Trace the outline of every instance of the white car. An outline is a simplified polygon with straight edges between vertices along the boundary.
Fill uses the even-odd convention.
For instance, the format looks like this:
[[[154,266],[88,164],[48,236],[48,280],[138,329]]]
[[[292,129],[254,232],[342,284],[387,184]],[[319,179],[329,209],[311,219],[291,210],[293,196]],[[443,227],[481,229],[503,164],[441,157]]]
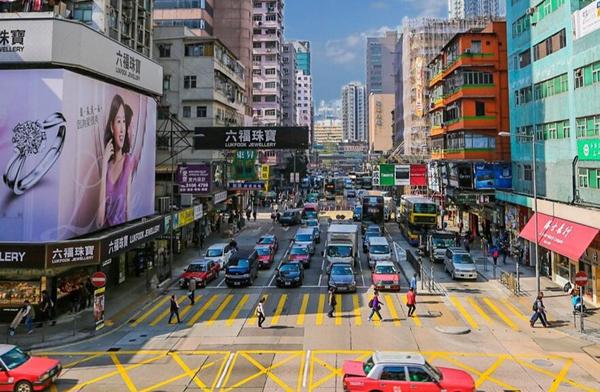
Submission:
[[[216,261],[220,265],[220,269],[224,269],[229,261],[230,257],[235,253],[235,249],[232,249],[228,243],[219,243],[212,245],[208,248],[204,258],[208,260]]]

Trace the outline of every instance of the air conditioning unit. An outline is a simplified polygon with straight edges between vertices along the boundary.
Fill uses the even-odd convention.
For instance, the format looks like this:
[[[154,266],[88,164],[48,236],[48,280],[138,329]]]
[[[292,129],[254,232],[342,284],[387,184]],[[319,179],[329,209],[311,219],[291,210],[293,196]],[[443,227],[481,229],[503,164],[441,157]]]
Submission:
[[[181,199],[181,206],[184,207],[188,207],[193,205],[193,195],[191,194],[182,194],[180,195]]]
[[[532,15],[535,13],[535,7],[531,7],[527,9],[527,15],[531,16]]]
[[[158,204],[158,212],[160,213],[164,213],[169,212],[170,206],[170,197],[160,197],[159,196],[157,206]]]

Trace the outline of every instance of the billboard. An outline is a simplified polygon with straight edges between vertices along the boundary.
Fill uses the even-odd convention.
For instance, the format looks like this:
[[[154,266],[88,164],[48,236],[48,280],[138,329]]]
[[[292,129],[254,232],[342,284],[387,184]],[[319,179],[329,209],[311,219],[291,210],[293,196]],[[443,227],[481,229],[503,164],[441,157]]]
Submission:
[[[440,181],[438,166],[436,161],[429,161],[427,168],[427,173],[428,185],[429,189],[435,192],[441,192]]]
[[[179,186],[179,193],[208,193],[210,188],[211,178],[211,168],[209,164],[191,164],[189,165],[179,165],[177,171],[177,183]]]
[[[395,165],[391,164],[380,164],[379,166],[380,178],[380,186],[394,186],[395,184]]]
[[[498,189],[512,189],[512,167],[511,163],[495,163],[494,166],[495,183],[496,181],[495,188]]]
[[[1,70],[0,83],[5,93],[0,96],[0,169],[3,173],[3,181],[0,185],[0,241],[54,241],[67,239],[123,223],[154,213],[154,184],[156,113],[156,103],[152,98],[94,79],[62,69]]]
[[[469,189],[473,189],[473,167],[472,163],[468,162],[448,162],[449,181],[449,185],[455,188]]]
[[[495,174],[493,164],[489,163],[475,163],[474,166],[474,181],[475,189],[483,190],[488,189],[490,190],[495,189]]]
[[[410,164],[410,186],[427,186],[427,166],[424,164]]]
[[[235,154],[233,161],[233,171],[232,175],[235,180],[256,180],[258,176],[256,165],[256,160],[259,153],[255,150],[238,150]]]
[[[194,141],[194,149],[199,150],[224,149],[307,149],[309,145],[309,129],[306,127],[199,127],[195,128]]]
[[[410,165],[395,165],[395,185],[398,186],[403,186],[410,185]]]
[[[590,139],[578,139],[577,142],[578,152],[578,156],[579,160],[584,161],[600,161],[600,139],[596,138]]]
[[[600,29],[600,1],[596,0],[581,9],[573,13],[574,37],[576,40],[585,36],[599,29]]]

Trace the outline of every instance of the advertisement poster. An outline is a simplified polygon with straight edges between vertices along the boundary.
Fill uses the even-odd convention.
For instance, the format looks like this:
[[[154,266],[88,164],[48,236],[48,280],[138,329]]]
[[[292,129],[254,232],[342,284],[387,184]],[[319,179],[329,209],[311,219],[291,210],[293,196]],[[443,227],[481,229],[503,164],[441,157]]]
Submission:
[[[234,173],[233,175],[236,180],[257,180],[257,174],[256,167],[255,163],[257,158],[257,150],[238,150],[235,154],[233,162],[233,169]]]
[[[577,39],[589,34],[600,28],[600,0],[595,0],[580,10],[573,12],[574,38]]]
[[[394,186],[395,184],[395,165],[389,164],[380,164],[379,166],[380,178],[380,186]]]
[[[423,164],[410,164],[410,186],[427,186],[427,166]]]
[[[398,186],[403,186],[410,185],[410,165],[395,165],[395,185]]]
[[[104,326],[105,301],[105,287],[103,287],[94,289],[94,300],[93,311],[95,323],[95,329],[98,330],[102,329]]]
[[[193,164],[189,165],[182,165],[177,168],[177,182],[179,186],[179,193],[208,193],[210,188],[211,176],[211,168],[209,164]]]
[[[72,238],[137,219],[154,213],[154,171],[155,161],[156,103],[152,98],[62,69],[1,70],[0,83],[5,94],[0,94],[0,167],[4,180],[0,185],[0,241],[54,241]]]
[[[475,189],[490,190],[495,188],[495,175],[494,171],[493,164],[489,163],[476,163],[474,166],[474,175]]]

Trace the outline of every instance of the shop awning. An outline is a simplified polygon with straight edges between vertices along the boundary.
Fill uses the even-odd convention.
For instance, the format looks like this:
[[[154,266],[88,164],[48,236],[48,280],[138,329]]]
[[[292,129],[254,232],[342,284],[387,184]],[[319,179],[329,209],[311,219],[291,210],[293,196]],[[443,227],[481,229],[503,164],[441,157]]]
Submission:
[[[543,247],[567,257],[573,260],[578,260],[589,246],[598,233],[598,229],[540,213],[537,213],[538,224],[538,237],[539,245]],[[535,233],[535,224],[536,214],[528,222],[520,234],[520,236],[532,242],[536,242]]]

